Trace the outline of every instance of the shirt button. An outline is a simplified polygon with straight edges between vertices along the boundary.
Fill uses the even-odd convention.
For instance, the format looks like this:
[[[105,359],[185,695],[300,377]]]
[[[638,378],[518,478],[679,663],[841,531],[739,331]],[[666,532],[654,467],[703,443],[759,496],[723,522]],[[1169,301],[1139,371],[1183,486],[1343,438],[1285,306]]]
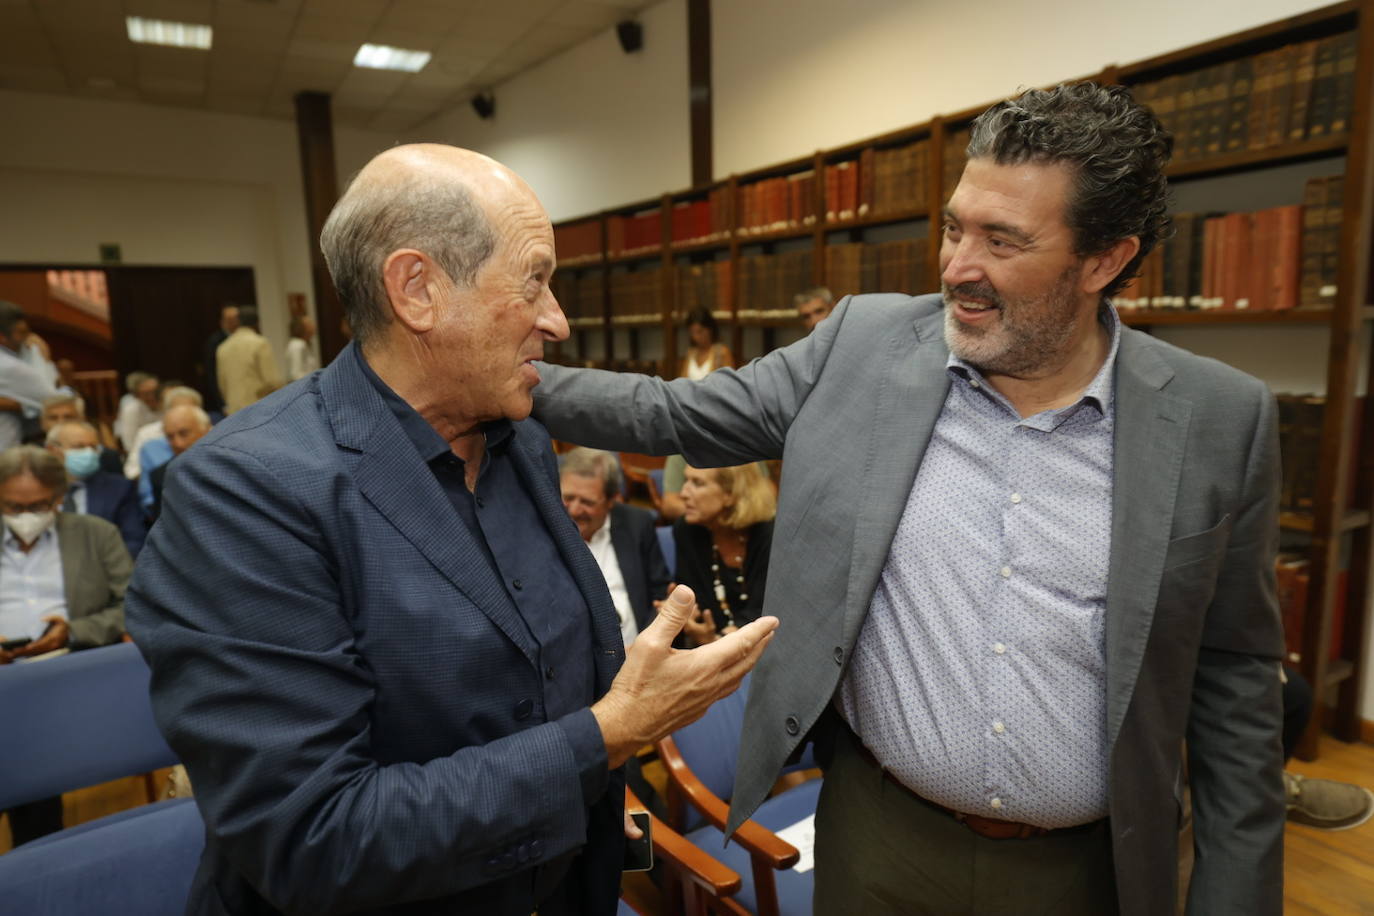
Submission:
[[[553,666],[550,665],[545,668],[545,675],[547,679],[552,680],[554,677],[555,670]]]
[[[995,721],[992,725],[993,731],[998,734],[1004,733],[1006,729],[1003,723],[999,721]]]
[[[999,642],[993,645],[993,650],[996,654],[1001,655],[1005,654],[1006,650],[1005,645]]]
[[[514,718],[517,720],[525,720],[531,716],[533,709],[533,701],[527,698],[520,701],[514,708]]]
[[[843,664],[844,652],[843,647],[835,647],[832,654],[834,659],[837,664]]]
[[[1012,574],[1011,567],[1007,566],[1001,567],[1000,573],[1001,577],[1006,578],[1010,578]]]
[[[1002,806],[1002,801],[1000,798],[994,797],[989,802],[991,808],[995,809],[1000,809]]]
[[[522,580],[517,578],[512,580],[512,587],[516,590],[523,590],[523,584]]]
[[[1022,496],[1018,493],[1013,493],[1010,498],[1010,501],[1014,504],[1019,504],[1022,500]]]
[[[980,383],[975,379],[970,379],[969,383],[970,387],[975,389],[980,388]]]

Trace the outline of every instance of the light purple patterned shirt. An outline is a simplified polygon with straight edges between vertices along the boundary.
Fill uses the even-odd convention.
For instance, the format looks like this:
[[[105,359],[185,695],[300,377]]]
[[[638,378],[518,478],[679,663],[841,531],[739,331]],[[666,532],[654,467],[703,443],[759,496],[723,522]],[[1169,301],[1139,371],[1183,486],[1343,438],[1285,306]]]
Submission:
[[[926,798],[955,810],[1053,828],[1087,823],[1107,814],[1106,688],[1104,622],[1111,531],[1113,470],[1113,371],[1120,340],[1120,322],[1109,306],[1101,319],[1112,335],[1108,357],[1079,402],[1024,418],[971,367],[951,355],[948,363],[952,384],[909,497],[839,694],[841,712],[864,744],[902,784]]]

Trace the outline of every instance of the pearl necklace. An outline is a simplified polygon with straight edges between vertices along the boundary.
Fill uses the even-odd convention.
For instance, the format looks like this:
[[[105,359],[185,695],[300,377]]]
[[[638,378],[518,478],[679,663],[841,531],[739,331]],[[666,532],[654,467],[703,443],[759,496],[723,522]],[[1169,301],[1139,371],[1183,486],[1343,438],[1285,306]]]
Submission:
[[[720,572],[722,563],[720,554],[713,538],[712,543],[712,561],[711,568],[713,576],[713,591],[721,610],[725,617],[724,629],[736,626],[732,610],[726,596],[725,587],[721,579]],[[737,558],[741,566],[736,574],[736,582],[740,593],[739,599],[743,604],[748,601],[743,573],[743,557]]]

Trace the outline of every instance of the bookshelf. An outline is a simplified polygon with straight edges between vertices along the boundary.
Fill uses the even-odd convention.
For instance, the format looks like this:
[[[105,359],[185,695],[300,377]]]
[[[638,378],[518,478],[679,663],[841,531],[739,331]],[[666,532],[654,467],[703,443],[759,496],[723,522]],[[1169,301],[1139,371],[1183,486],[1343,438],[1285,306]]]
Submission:
[[[1305,595],[1285,610],[1298,666],[1322,696],[1335,691],[1333,730],[1343,740],[1358,739],[1374,529],[1374,405],[1358,395],[1361,374],[1374,375],[1371,214],[1374,210],[1374,145],[1370,139],[1374,86],[1374,0],[1350,0],[1134,63],[1107,66],[1092,78],[1131,86],[1176,135],[1176,155],[1168,170],[1189,238],[1175,241],[1126,297],[1138,307],[1120,309],[1125,323],[1142,328],[1311,328],[1325,337],[1325,404],[1309,432],[1301,504],[1285,505],[1280,528],[1306,561]],[[555,229],[575,241],[567,256],[561,235],[557,293],[575,322],[573,340],[554,357],[569,362],[676,375],[682,315],[697,305],[710,305],[735,356],[746,360],[800,335],[791,295],[810,285],[827,284],[839,295],[882,290],[916,293],[938,289],[940,208],[959,179],[969,123],[985,105],[831,149],[562,223]],[[1265,203],[1248,204],[1244,182],[1269,184]],[[1318,716],[1298,753],[1315,756]],[[638,272],[641,293],[612,292]],[[626,312],[625,295],[644,296],[643,302]]]

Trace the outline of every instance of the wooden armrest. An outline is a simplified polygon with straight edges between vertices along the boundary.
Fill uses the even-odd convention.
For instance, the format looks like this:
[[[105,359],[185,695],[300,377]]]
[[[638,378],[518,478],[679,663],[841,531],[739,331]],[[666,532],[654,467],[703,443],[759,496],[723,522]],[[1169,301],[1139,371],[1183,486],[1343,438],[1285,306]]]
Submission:
[[[719,830],[725,831],[729,812],[728,805],[716,795],[692,773],[670,736],[659,741],[659,756],[668,771],[669,777],[704,818]],[[790,868],[798,862],[800,853],[796,848],[753,820],[746,820],[731,837],[753,856],[761,857],[773,868],[779,870]]]
[[[739,874],[714,858],[649,812],[652,827],[652,841],[657,856],[682,866],[682,876],[702,887],[713,897],[725,897],[737,893],[743,884]],[[627,786],[626,793],[626,808],[632,810],[648,810]]]

